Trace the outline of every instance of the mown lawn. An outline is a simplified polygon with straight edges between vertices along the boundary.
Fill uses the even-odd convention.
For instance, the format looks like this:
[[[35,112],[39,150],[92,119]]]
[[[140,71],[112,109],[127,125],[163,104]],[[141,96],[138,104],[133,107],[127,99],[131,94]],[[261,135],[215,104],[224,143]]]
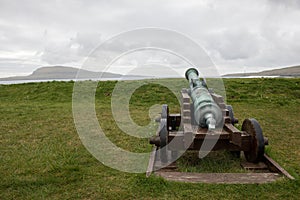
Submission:
[[[240,124],[244,118],[254,117],[259,121],[265,134],[269,139],[268,154],[297,179],[293,181],[285,179],[270,184],[254,185],[194,184],[170,182],[154,176],[146,179],[145,174],[133,174],[117,171],[102,164],[89,153],[82,144],[75,129],[72,113],[72,92],[74,82],[60,82],[32,83],[16,85],[0,85],[0,199],[145,199],[278,199],[299,199],[300,193],[300,84],[300,79],[224,79],[226,89],[227,103],[233,106],[236,117],[240,119]],[[127,135],[117,128],[112,118],[110,100],[111,94],[116,82],[99,82],[96,97],[96,104],[97,116],[101,125],[111,140],[120,147],[135,152],[145,152],[150,151],[151,147],[146,139],[138,139]],[[130,110],[133,118],[138,124],[143,125],[149,123],[148,109],[154,104],[168,103],[172,112],[179,112],[179,106],[176,97],[167,89],[154,84],[148,84],[135,91],[130,103]],[[188,83],[184,80],[178,79],[170,79],[179,90]]]

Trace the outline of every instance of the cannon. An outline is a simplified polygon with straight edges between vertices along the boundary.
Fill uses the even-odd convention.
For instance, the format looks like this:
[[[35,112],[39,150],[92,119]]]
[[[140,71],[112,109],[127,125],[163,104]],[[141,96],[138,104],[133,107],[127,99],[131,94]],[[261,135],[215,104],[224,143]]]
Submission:
[[[234,116],[233,107],[225,104],[223,97],[215,93],[208,88],[205,80],[199,78],[199,73],[195,68],[191,68],[186,71],[185,76],[189,83],[189,89],[183,88],[181,91],[181,112],[178,114],[170,114],[167,103],[163,105],[157,135],[150,139],[150,144],[154,144],[160,151],[160,160],[165,163],[168,162],[170,155],[176,157],[179,151],[192,150],[206,150],[208,151],[227,150],[231,152],[236,156],[240,156],[241,152],[244,152],[245,157],[248,162],[255,163],[261,162],[264,156],[265,146],[269,142],[263,135],[262,129],[257,120],[253,118],[245,119],[242,124],[241,130],[237,129],[235,125],[239,121]],[[213,146],[205,149],[204,141],[215,141]]]
[[[220,107],[216,104],[209,92],[207,88],[207,85],[205,81],[201,81],[198,77],[198,72],[195,68],[190,68],[190,69],[186,71],[186,79],[189,80],[190,86],[189,94],[192,100],[193,104],[193,108],[194,120],[199,126],[203,128],[207,127],[209,131],[211,131],[215,129],[217,124],[217,126],[221,126],[222,124],[222,115]]]

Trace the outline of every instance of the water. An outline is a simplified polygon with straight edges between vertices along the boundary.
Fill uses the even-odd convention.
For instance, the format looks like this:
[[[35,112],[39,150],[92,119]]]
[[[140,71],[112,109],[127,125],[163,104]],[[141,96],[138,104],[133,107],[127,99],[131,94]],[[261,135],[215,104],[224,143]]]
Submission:
[[[221,78],[284,78],[286,77],[278,76],[228,76],[224,77]]]
[[[0,79],[0,85],[8,85],[17,84],[32,83],[47,82],[58,81],[62,82],[77,81],[85,81],[89,80],[96,81],[111,81],[128,80],[138,80],[149,79],[149,77],[123,77],[119,78],[110,78],[92,79],[52,79],[34,80],[20,80],[2,81]]]
[[[109,81],[130,80],[136,80],[151,79],[155,79],[159,77],[122,77],[120,78],[110,78],[92,79],[53,79],[35,80],[18,80],[4,81],[0,81],[0,85],[7,85],[16,84],[31,83],[46,82],[59,81],[63,82],[74,81],[84,81],[88,80],[99,81]],[[231,78],[293,78],[293,76],[234,76],[230,77],[216,77],[219,78],[226,78],[224,79]],[[161,77],[164,78],[183,78],[181,77]]]
[[[71,81],[71,79],[62,79],[58,80],[52,79],[48,79],[46,80],[18,80],[4,81],[0,81],[0,84],[4,85],[19,84],[28,83],[43,82],[59,81]]]

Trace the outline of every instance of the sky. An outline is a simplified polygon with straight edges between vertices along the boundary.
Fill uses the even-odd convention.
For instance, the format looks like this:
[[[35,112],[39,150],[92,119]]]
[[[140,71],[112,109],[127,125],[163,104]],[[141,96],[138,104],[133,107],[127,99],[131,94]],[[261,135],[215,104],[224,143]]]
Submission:
[[[55,0],[51,1],[41,0],[0,0],[0,77],[29,74],[39,67],[59,65],[81,67],[94,49],[107,40],[117,34],[139,28],[150,27],[173,30],[190,38],[204,49],[221,74],[244,72],[251,72],[296,65],[300,65],[300,0],[294,0],[226,0],[222,1],[212,0],[150,0],[146,1],[136,0],[92,0],[88,1],[80,0]],[[139,59],[147,59],[144,54]],[[115,47],[111,47],[110,52],[114,51]],[[137,58],[138,54],[129,59]],[[166,54],[162,53],[159,58]],[[135,63],[132,60],[128,63]]]

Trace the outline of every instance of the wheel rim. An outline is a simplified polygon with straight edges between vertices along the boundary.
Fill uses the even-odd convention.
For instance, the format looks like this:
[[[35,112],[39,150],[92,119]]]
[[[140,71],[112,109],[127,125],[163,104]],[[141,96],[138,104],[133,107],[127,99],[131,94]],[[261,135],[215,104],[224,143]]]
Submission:
[[[165,146],[167,145],[168,131],[168,121],[167,123],[169,113],[168,111],[168,107],[167,105],[163,105],[162,108],[161,118],[160,125],[160,129],[159,133],[160,139],[160,153],[161,161],[165,163],[167,162],[167,148]]]
[[[242,127],[242,131],[244,131],[248,133],[251,137],[250,147],[250,151],[244,151],[245,156],[248,162],[258,162],[262,160],[264,153],[264,149],[265,149],[263,133],[261,128],[257,120],[253,119],[248,119],[244,120]]]

